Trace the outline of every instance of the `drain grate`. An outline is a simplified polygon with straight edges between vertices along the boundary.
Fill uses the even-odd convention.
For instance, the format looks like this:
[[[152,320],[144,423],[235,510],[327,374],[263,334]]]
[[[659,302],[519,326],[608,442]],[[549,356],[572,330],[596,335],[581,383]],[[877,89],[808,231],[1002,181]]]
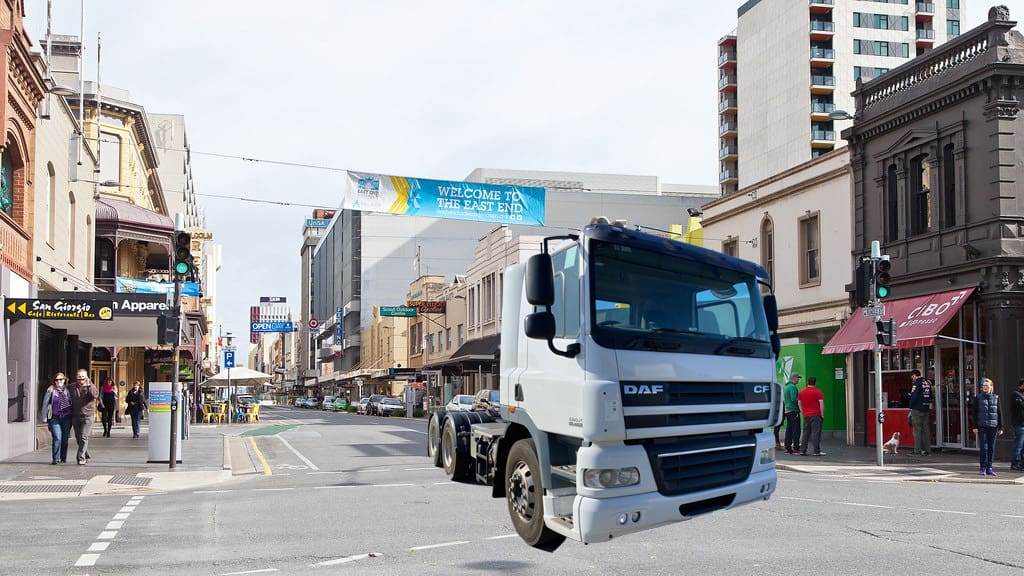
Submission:
[[[114,475],[108,482],[108,484],[130,485],[144,487],[149,485],[152,479],[143,477],[138,477],[134,474],[123,474],[121,475]]]
[[[79,484],[72,485],[66,484],[0,484],[0,493],[59,493],[72,492],[76,493],[80,491],[82,486]]]

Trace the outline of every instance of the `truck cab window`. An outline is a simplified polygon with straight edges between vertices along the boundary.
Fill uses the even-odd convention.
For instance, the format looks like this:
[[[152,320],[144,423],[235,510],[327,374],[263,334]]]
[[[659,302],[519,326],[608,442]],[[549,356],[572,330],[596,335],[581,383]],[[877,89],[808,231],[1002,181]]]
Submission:
[[[579,334],[580,292],[578,250],[574,245],[567,249],[552,255],[552,262],[554,273],[555,301],[551,308],[556,324],[556,338],[577,338]]]

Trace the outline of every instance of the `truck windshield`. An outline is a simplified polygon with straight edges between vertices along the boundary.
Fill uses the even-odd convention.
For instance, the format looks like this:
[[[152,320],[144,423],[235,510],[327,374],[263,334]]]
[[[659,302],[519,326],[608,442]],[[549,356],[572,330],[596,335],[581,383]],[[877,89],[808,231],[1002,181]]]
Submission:
[[[756,278],[740,272],[689,259],[644,249],[594,240],[591,244],[591,333],[597,343],[608,348],[733,355],[752,357],[771,357],[769,334]]]

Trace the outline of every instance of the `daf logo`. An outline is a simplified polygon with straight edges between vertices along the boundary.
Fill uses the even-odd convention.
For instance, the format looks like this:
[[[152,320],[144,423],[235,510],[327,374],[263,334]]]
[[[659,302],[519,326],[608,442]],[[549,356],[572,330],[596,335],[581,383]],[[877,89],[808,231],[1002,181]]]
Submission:
[[[765,394],[769,393],[770,387],[769,385],[756,385],[752,387],[755,394]]]
[[[624,394],[637,395],[648,395],[659,394],[664,391],[664,385],[648,385],[644,384],[640,385],[633,385],[627,384],[623,386]]]

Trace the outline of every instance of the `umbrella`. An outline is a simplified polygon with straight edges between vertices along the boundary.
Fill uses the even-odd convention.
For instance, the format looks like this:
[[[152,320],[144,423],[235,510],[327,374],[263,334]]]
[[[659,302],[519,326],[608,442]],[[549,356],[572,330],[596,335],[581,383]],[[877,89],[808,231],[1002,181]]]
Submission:
[[[257,386],[265,383],[271,380],[273,376],[268,374],[243,367],[236,367],[238,368],[225,369],[204,381],[203,386],[228,386],[230,376],[230,386]]]

